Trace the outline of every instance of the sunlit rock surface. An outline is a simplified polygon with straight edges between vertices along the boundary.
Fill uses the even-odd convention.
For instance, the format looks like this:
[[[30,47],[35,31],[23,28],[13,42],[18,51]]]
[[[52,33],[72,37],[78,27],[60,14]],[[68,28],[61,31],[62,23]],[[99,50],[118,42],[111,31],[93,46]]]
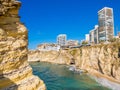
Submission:
[[[57,51],[29,51],[29,61],[42,61],[61,64],[66,64],[70,65],[71,64],[76,66],[76,68],[81,69],[87,71],[92,74],[96,74],[96,76],[101,77],[101,76],[113,81],[120,83],[120,43],[118,42],[119,43],[114,43],[106,45],[87,46],[75,49],[61,50],[59,52]]]
[[[28,41],[27,30],[25,26],[20,22],[20,17],[18,16],[18,12],[21,5],[21,2],[14,0],[0,0],[0,90],[45,90],[45,86],[44,82],[37,77],[32,74],[32,69],[29,65],[27,61],[28,57],[27,55],[28,47]]]

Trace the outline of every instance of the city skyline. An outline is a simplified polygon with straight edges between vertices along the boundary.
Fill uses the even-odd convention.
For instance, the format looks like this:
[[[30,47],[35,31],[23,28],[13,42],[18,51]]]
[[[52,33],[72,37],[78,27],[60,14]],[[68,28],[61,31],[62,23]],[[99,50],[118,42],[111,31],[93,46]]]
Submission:
[[[69,40],[70,39],[81,40],[85,38],[85,36],[84,35],[90,31],[94,26],[94,25],[98,24],[98,17],[97,12],[104,7],[109,7],[113,8],[114,12],[114,21],[115,35],[116,33],[116,28],[117,26],[119,30],[120,28],[120,19],[119,21],[120,13],[119,14],[120,7],[118,3],[120,3],[120,1],[110,1],[106,0],[96,1],[87,3],[86,4],[87,0],[82,1],[76,0],[56,0],[48,1],[50,0],[40,1],[39,1],[32,3],[27,1],[29,0],[19,0],[23,2],[22,8],[21,8],[20,12],[21,20],[27,27],[29,31],[29,48],[31,49],[35,49],[36,46],[41,43],[48,42],[56,42],[56,39],[55,39],[57,35],[63,33],[67,34]],[[24,15],[22,14],[26,12],[26,14]],[[87,4],[87,8],[86,6]]]

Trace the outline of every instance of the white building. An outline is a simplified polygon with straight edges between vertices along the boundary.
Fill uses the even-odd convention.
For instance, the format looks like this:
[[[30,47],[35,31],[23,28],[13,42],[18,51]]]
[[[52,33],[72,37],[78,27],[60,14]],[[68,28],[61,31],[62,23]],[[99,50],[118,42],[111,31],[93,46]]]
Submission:
[[[115,39],[116,37],[116,39],[120,37],[118,36],[114,36]]]
[[[67,35],[65,34],[61,34],[57,36],[57,44],[61,46],[65,46],[66,45]]]
[[[37,49],[40,51],[59,51],[60,50],[60,46],[55,44],[46,43],[38,45]]]
[[[114,24],[113,13],[113,9],[108,7],[104,7],[104,8],[98,11],[98,26],[99,24],[98,32],[99,36],[98,34],[99,38],[99,42],[102,41],[108,41],[113,38],[114,34]]]
[[[85,39],[88,43],[90,39],[90,38],[89,34],[87,34],[85,35]]]

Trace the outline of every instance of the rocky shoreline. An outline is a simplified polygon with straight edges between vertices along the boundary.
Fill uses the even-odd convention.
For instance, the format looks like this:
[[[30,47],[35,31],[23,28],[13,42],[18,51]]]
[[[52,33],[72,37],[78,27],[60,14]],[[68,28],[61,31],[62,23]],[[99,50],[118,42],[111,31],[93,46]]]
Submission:
[[[76,67],[74,65],[70,66],[72,65],[68,66],[70,71],[72,71],[78,74],[82,74],[85,73],[93,79],[97,81],[95,82],[97,82],[101,85],[111,89],[114,90],[119,90],[120,88],[120,82],[114,79],[107,76],[105,76],[93,70],[94,71],[88,72],[86,70],[76,69]]]
[[[63,50],[57,51],[44,51],[46,52],[38,51],[29,51],[28,60],[34,62],[34,60],[40,62],[46,62],[60,64],[69,65],[73,65],[77,68],[81,70],[85,70],[89,74],[95,77],[96,81],[100,82],[104,82],[105,81],[106,83],[101,84],[109,87],[110,85],[114,86],[109,88],[112,88],[114,90],[118,90],[118,89],[120,85],[120,63],[119,52],[120,44],[118,43],[111,43],[113,44],[103,45],[99,45],[95,46],[85,47],[74,49]]]
[[[107,75],[102,75],[101,73],[94,71],[95,72],[90,72],[89,74],[91,77],[92,78],[96,80],[97,82],[103,86],[107,87],[113,90],[119,90],[120,88],[120,82],[117,80],[111,77],[105,76]]]

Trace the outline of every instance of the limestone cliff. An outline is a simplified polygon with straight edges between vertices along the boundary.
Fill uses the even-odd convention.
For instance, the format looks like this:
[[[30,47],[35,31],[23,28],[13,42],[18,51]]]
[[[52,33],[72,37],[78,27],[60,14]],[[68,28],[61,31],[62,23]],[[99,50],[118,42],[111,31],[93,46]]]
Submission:
[[[112,43],[114,44],[103,45],[89,46],[83,47],[76,49],[60,50],[59,52],[55,51],[49,51],[45,52],[39,51],[33,51],[35,52],[31,51],[29,54],[29,61],[35,61],[33,60],[39,61],[43,61],[55,63],[64,64],[74,64],[77,68],[86,70],[91,73],[93,73],[97,72],[101,74],[102,75],[112,78],[117,81],[120,82],[120,43]]]
[[[14,0],[0,0],[0,90],[45,90],[45,86],[42,80],[40,80],[36,75],[35,77],[32,73],[32,69],[29,65],[27,61],[28,57],[27,54],[28,48],[27,50],[28,42],[27,30],[26,27],[21,23],[20,22],[20,18],[18,15],[19,8],[21,5],[22,4],[18,1]]]
[[[75,64],[76,66],[82,68],[80,69],[85,69],[90,72],[96,71],[102,74],[115,79],[120,82],[120,43],[112,43],[114,44],[102,45],[88,47],[84,47],[77,50],[77,53],[74,54],[75,62]],[[78,56],[79,54],[79,58]]]
[[[29,51],[29,53],[28,60],[32,62],[33,61],[40,61],[53,63],[60,64],[68,64],[69,65],[71,57],[72,56],[68,56],[70,55],[63,50],[60,51]]]

